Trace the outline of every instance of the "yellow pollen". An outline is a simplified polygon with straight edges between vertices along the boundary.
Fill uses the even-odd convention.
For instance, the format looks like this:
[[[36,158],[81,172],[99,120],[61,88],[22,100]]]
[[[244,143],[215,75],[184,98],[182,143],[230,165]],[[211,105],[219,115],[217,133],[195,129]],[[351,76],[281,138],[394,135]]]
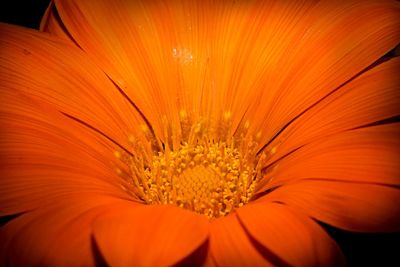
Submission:
[[[149,130],[146,124],[141,124],[140,126],[141,130],[145,133],[147,133]]]
[[[229,128],[219,129],[220,135],[218,139],[206,137],[208,132],[213,132],[209,125],[202,121],[192,123],[189,130],[187,124],[190,120],[186,111],[179,111],[180,118],[185,122],[181,125],[181,130],[189,131],[180,143],[178,148],[153,151],[153,155],[140,155],[123,157],[119,154],[114,155],[119,159],[123,159],[129,168],[135,195],[147,204],[171,204],[214,218],[227,215],[236,208],[240,207],[250,201],[257,183],[262,174],[260,168],[265,160],[266,154],[256,155],[257,147],[256,138],[248,137],[239,134],[239,138],[226,138]],[[231,127],[232,112],[225,112],[219,125]],[[249,128],[247,122],[244,128]],[[134,147],[135,153],[139,147]]]
[[[232,117],[232,113],[228,111],[227,111],[223,113],[223,117],[225,121],[230,121]]]
[[[116,151],[115,150],[114,155],[117,159],[120,159],[121,157],[121,152],[120,151]]]
[[[188,115],[187,114],[186,110],[180,110],[179,114],[181,119],[183,119],[187,118]]]

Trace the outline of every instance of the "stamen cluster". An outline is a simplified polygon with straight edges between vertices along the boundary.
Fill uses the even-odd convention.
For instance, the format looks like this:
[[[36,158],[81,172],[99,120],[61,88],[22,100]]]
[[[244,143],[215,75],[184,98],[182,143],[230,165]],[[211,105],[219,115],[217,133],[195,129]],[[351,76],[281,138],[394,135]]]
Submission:
[[[218,141],[206,135],[201,127],[206,127],[204,123],[193,123],[188,131],[187,141],[181,141],[179,147],[174,149],[160,149],[151,155],[126,156],[124,161],[129,167],[135,195],[147,204],[171,204],[214,218],[227,215],[236,208],[248,203],[252,196],[256,185],[261,173],[260,157],[256,155],[257,143],[252,137],[246,139],[243,134],[238,138],[226,137],[227,129],[221,129],[225,136]],[[231,125],[226,121],[228,116],[224,116],[224,122],[218,125]],[[154,140],[149,140],[149,143],[158,143]],[[146,152],[142,148],[142,154]],[[249,126],[247,122],[245,129]]]

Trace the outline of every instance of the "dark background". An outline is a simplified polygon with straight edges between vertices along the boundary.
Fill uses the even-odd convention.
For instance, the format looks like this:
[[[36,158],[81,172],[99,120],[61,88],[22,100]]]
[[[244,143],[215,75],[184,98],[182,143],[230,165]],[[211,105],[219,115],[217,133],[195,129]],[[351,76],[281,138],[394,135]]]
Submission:
[[[353,233],[334,228],[324,224],[321,224],[333,238],[337,241],[345,255],[349,266],[393,266],[400,267],[400,233],[390,234],[365,234]],[[0,22],[20,25],[32,28],[39,28],[40,20],[48,4],[49,0],[15,0],[13,1],[1,1],[0,8]],[[0,217],[0,226],[2,221]]]

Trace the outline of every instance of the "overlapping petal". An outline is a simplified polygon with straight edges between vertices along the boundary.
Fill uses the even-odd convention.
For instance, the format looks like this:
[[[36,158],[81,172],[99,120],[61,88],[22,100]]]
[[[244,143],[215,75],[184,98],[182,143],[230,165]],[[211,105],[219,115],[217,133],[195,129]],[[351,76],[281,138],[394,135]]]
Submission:
[[[40,29],[41,31],[49,33],[67,41],[73,42],[70,35],[69,35],[61,21],[61,20],[55,8],[54,2],[52,0],[49,5],[44,14],[40,24]]]
[[[399,149],[400,145],[400,125],[397,123],[390,124],[356,129],[332,135],[328,137],[316,140],[302,147],[268,167],[264,178],[258,185],[258,192],[265,191],[283,184],[303,179],[310,179],[333,180],[347,182],[400,186],[400,171],[398,167],[400,163],[400,153]]]
[[[172,206],[159,206],[161,205],[131,207],[133,205],[127,204],[113,206],[103,215],[96,220],[93,224],[94,237],[99,248],[107,263],[113,266],[129,266],[133,265],[144,266],[170,266],[177,263],[201,246],[208,239],[208,221],[206,217]]]
[[[42,207],[34,211],[23,214],[11,221],[1,228],[0,233],[0,261],[1,265],[7,266],[94,266],[98,263],[93,249],[92,232],[91,226],[96,217],[103,213],[122,201],[108,196],[102,196],[98,194],[84,193],[76,193],[65,197],[61,197],[51,203],[43,203]]]
[[[234,126],[238,124],[246,110],[245,120],[249,120],[254,130],[263,130],[263,144],[296,116],[363,70],[398,44],[400,37],[399,6],[395,1],[349,1],[336,5],[329,1],[295,1],[276,3],[263,1],[229,2],[218,3],[189,1],[182,5],[173,1],[166,3],[161,2],[99,1],[55,1],[57,9],[64,24],[77,43],[113,78],[151,119],[156,125],[162,125],[159,118],[165,115],[172,121],[176,120],[177,108],[188,109],[195,114],[201,114],[218,119],[225,109],[236,113]],[[148,109],[155,101],[157,105],[156,111]]]
[[[117,175],[115,168],[119,167],[123,168],[113,157],[113,152],[116,148],[114,144],[97,136],[80,125],[62,116],[53,108],[40,106],[42,104],[16,92],[2,88],[0,92],[3,103],[0,107],[0,119],[2,126],[0,134],[1,160],[0,199],[2,204],[0,208],[1,215],[17,213],[33,209],[60,198],[66,194],[80,192],[96,192],[100,194],[112,194],[116,196],[128,198],[128,194],[122,190],[121,185],[127,186],[127,182]]]
[[[97,66],[92,62],[76,47],[57,38],[35,31],[3,24],[0,29],[2,33],[0,39],[1,86],[10,90],[16,90],[31,97],[52,105],[61,112],[78,119],[99,131],[125,148],[129,147],[128,137],[140,129],[139,125],[145,123],[125,97],[119,92],[117,88]]]
[[[313,180],[306,180],[287,184],[277,189],[266,195],[265,199],[259,199],[266,201],[274,201],[284,203],[313,218],[342,229],[360,232],[390,232],[399,231],[400,209],[398,204],[400,200],[400,193],[398,188],[379,185],[366,184],[350,182],[344,182]]]
[[[398,149],[399,123],[381,125],[362,128],[344,132],[305,146],[283,159],[276,166],[276,172],[272,171],[260,185],[260,191],[267,190],[274,190],[265,196],[265,200],[281,202],[296,208],[310,216],[334,226],[353,231],[378,232],[394,231],[399,230],[400,210],[397,204],[400,200],[399,181],[399,173],[398,169],[400,158]]]
[[[251,237],[256,240],[269,251],[271,258],[276,260],[275,264],[279,265],[283,262],[291,266],[342,266],[344,262],[339,248],[323,229],[308,217],[301,213],[285,205],[265,202],[260,203],[255,202],[237,210],[238,216]]]
[[[371,124],[400,115],[400,89],[399,91],[400,78],[398,74],[400,67],[400,58],[393,58],[371,69],[328,96],[283,130],[276,139],[270,143],[266,151],[270,153],[268,158],[268,163],[272,163],[281,157],[300,147],[312,142],[316,143],[328,136],[344,131]],[[383,152],[390,150],[394,153],[395,148],[386,147],[388,149],[382,149]],[[381,139],[386,138],[383,135]]]
[[[28,53],[35,53],[36,49],[49,49],[49,57],[54,60],[57,58],[55,51],[64,49],[64,54],[58,55],[60,61],[68,55],[65,45],[44,35],[40,36],[36,33],[16,27],[2,25],[1,48],[0,96],[2,100],[0,107],[0,119],[2,127],[0,134],[1,156],[1,175],[0,184],[1,216],[34,209],[70,193],[85,192],[114,195],[121,198],[131,198],[125,190],[129,183],[117,175],[116,168],[123,170],[124,166],[117,162],[113,154],[119,147],[109,139],[64,115],[63,112],[70,112],[76,116],[97,111],[91,107],[79,102],[75,97],[80,96],[71,91],[84,93],[86,82],[71,84],[61,82],[74,79],[78,81],[86,75],[69,78],[63,65],[56,62],[41,65],[35,63],[38,59]],[[102,111],[91,121],[104,126],[113,114]],[[123,137],[122,130],[115,124],[114,133],[117,139]],[[32,71],[27,69],[35,66],[42,66]],[[38,47],[32,50],[23,50],[32,48],[32,43]],[[59,64],[59,68],[51,69]],[[71,64],[70,72],[74,70]],[[79,72],[79,66],[74,71]]]
[[[274,66],[274,76],[270,77],[261,87],[265,96],[261,101],[262,105],[257,105],[254,111],[261,115],[260,120],[264,134],[263,141],[268,141],[296,117],[326,96],[364,71],[371,65],[385,54],[398,45],[400,41],[400,7],[397,1],[348,1],[340,3],[329,1],[320,1],[310,12],[304,34],[295,41],[291,39],[292,45],[291,50],[287,50],[277,67]],[[357,25],[352,27],[348,25]]]
[[[254,243],[250,239],[250,238],[240,223],[236,214],[232,214],[213,221],[210,226],[210,252],[217,264],[217,265],[222,267],[229,266],[273,266],[273,263],[263,256],[257,249]]]

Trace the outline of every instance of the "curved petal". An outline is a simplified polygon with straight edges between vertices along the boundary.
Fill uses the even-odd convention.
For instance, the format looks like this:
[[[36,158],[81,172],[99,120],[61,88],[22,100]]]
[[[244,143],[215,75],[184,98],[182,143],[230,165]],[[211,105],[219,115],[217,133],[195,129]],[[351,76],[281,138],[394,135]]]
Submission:
[[[322,138],[347,130],[355,128],[400,115],[400,92],[399,88],[400,82],[400,77],[397,72],[400,68],[400,58],[393,58],[364,73],[356,79],[345,85],[337,91],[327,97],[286,128],[269,146],[275,152],[270,157],[268,162],[272,162],[286,154],[306,144],[314,142]]]
[[[257,203],[247,205],[237,210],[239,218],[250,235],[261,244],[277,256],[292,266],[344,266],[344,258],[338,246],[319,225],[309,218],[290,207],[280,204],[264,202],[255,202]]]
[[[115,145],[76,123],[63,116],[52,107],[22,95],[18,92],[0,86],[0,97],[2,101],[0,108],[0,121],[1,125],[0,138],[0,216],[24,212],[51,203],[60,197],[73,193],[92,193],[112,195],[121,198],[130,198],[127,188],[130,184],[118,175],[115,168],[124,169],[114,156]]]
[[[303,19],[309,23],[305,26],[306,30],[299,39],[291,40],[293,44],[292,50],[287,50],[285,57],[275,68],[274,76],[269,78],[262,88],[268,87],[264,97],[259,100],[262,105],[255,106],[254,110],[259,116],[263,132],[262,144],[267,142],[289,122],[304,111],[356,76],[400,43],[400,4],[395,1],[348,1],[344,2],[320,1],[310,12],[308,17]]]
[[[241,225],[236,214],[230,214],[228,216],[216,219],[210,223],[210,252],[216,262],[217,266],[223,267],[228,266],[272,266],[274,265],[261,255],[256,248],[254,243],[252,243],[244,229]]]
[[[98,218],[93,224],[94,238],[101,252],[108,264],[112,266],[169,266],[176,263],[187,256],[207,240],[208,234],[208,221],[206,217],[172,206],[159,205],[140,206],[134,207],[127,205],[117,205]]]
[[[61,22],[53,1],[51,1],[48,7],[45,12],[40,24],[40,31],[46,32],[56,36],[63,40],[70,41],[71,41],[72,44],[72,40],[70,36]]]
[[[107,197],[90,194],[74,194],[76,195],[60,198],[56,202],[50,203],[35,211],[26,213],[18,217],[5,225],[0,231],[0,264],[6,266],[95,266],[96,262],[92,251],[91,234],[92,236],[91,224],[98,216],[106,211],[117,203],[122,202],[111,197]]]
[[[176,116],[179,108],[188,110],[190,114],[200,114],[218,120],[223,111],[237,109],[236,124],[258,92],[251,91],[252,84],[259,79],[266,66],[265,62],[275,65],[274,59],[269,59],[270,55],[280,53],[292,42],[291,38],[299,36],[304,29],[290,33],[279,28],[280,24],[290,27],[297,24],[299,20],[314,3],[294,3],[287,6],[259,1],[249,2],[225,1],[218,3],[203,0],[201,4],[195,1],[180,2],[116,1],[112,2],[102,1],[56,1],[56,7],[67,29],[82,48],[86,52],[121,86],[146,114],[150,113],[149,107],[156,102],[158,115],[152,115],[151,121],[156,122],[161,115]],[[280,42],[278,47],[268,46],[266,41],[274,38],[286,41]],[[260,69],[253,71],[257,62]]]
[[[160,118],[164,115],[177,117],[178,108],[188,109],[196,114],[204,114],[217,120],[224,110],[232,110],[237,125],[245,112],[253,129],[264,129],[262,143],[269,139],[291,119],[363,70],[397,45],[400,39],[399,3],[382,1],[347,1],[339,4],[328,1],[285,1],[281,3],[265,1],[224,1],[220,4],[204,1],[199,6],[194,0],[182,4],[177,2],[85,1],[67,1],[57,0],[56,7],[67,29],[78,43],[138,105],[140,109],[161,127]],[[150,114],[152,104],[157,106],[157,114]]]
[[[257,186],[259,193],[280,185],[297,180],[306,179],[321,179],[363,183],[400,186],[400,153],[399,149],[400,145],[400,123],[393,123],[391,124],[362,128],[335,134],[326,138],[317,140],[300,148],[270,167],[271,171],[266,173],[266,175]]]
[[[180,106],[184,103],[187,108],[194,105],[186,100],[189,96],[193,99],[200,96],[191,88],[187,87],[188,91],[186,93],[183,84],[188,78],[197,83],[196,87],[200,88],[203,80],[196,77],[195,73],[198,69],[192,66],[191,61],[194,53],[190,47],[177,47],[178,37],[175,38],[171,32],[175,32],[175,26],[179,27],[170,20],[177,16],[181,20],[182,14],[169,14],[168,8],[163,5],[177,5],[173,2],[119,1],[108,2],[104,1],[55,1],[58,12],[64,24],[69,32],[86,53],[109,75],[118,86],[124,90],[146,116],[155,128],[156,132],[161,136],[163,116],[168,116],[170,121],[174,121],[178,115]],[[188,2],[189,8],[184,10],[176,10],[172,7],[171,11],[184,12],[189,11],[193,4]],[[189,72],[193,77],[182,77],[181,72]],[[200,72],[204,74],[204,67],[200,67]],[[192,14],[197,17],[196,10]],[[187,70],[180,70],[181,67]],[[193,29],[197,26],[193,25]]]
[[[376,185],[347,182],[319,181],[306,180],[284,185],[273,191],[258,201],[275,201],[284,203],[316,219],[339,228],[352,231],[369,232],[388,232],[400,230],[400,205],[400,191],[398,188]]]
[[[125,148],[129,147],[128,137],[139,130],[143,122],[130,104],[101,70],[93,63],[77,48],[58,39],[53,38],[47,34],[14,26],[1,24],[0,29],[1,33],[0,40],[0,81],[1,87],[10,90],[15,90],[30,97],[52,105],[61,112],[77,119],[96,129]]]

